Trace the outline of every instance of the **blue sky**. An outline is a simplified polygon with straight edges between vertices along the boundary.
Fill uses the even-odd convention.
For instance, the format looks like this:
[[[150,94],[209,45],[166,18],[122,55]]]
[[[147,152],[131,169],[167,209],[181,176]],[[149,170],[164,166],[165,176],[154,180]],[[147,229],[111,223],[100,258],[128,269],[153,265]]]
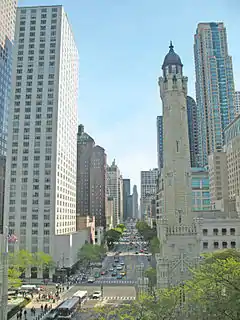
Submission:
[[[156,116],[161,114],[162,110],[157,81],[161,73],[161,65],[165,55],[168,51],[169,41],[172,40],[176,51],[181,57],[184,65],[184,74],[189,77],[189,94],[195,98],[194,85],[193,38],[198,22],[223,21],[227,28],[229,47],[229,52],[233,57],[233,62],[236,90],[240,90],[240,55],[239,34],[240,24],[239,20],[240,4],[239,0],[203,0],[199,1],[187,0],[175,0],[169,1],[155,0],[57,0],[19,0],[20,6],[62,4],[67,12],[74,33],[80,56],[80,87],[78,108],[79,112],[79,123],[83,123],[87,132],[94,138],[95,142],[106,149],[109,164],[115,157],[124,177],[129,178],[139,186],[141,170],[147,170],[157,166],[156,120]]]

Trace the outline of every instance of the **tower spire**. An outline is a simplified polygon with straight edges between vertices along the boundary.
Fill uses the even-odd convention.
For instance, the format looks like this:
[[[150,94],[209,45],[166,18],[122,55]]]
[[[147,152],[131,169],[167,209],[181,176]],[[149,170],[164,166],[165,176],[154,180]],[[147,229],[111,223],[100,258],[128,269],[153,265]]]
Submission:
[[[174,46],[173,45],[171,40],[170,42],[170,46],[169,47],[170,51],[173,51]]]

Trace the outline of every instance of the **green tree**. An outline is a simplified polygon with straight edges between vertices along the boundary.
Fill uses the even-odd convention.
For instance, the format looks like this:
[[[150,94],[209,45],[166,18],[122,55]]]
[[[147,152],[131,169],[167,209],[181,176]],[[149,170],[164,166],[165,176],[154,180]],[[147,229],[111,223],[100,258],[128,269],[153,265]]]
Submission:
[[[126,228],[124,224],[118,224],[117,227],[118,228],[122,230],[122,233]]]
[[[152,228],[145,222],[143,221],[138,221],[136,225],[136,227],[141,236],[143,237],[145,241],[149,241],[155,237],[157,236],[156,227]]]
[[[122,233],[118,231],[115,229],[112,229],[108,230],[105,234],[105,239],[107,243],[107,245],[110,249],[111,248],[114,246],[114,242],[118,242],[120,240]]]
[[[203,263],[199,269],[193,270],[193,280],[186,283],[184,287],[188,298],[188,305],[196,307],[192,313],[195,317],[194,319],[199,320],[203,319],[203,314],[206,320],[240,320],[240,263],[233,258],[227,258],[226,260],[222,259],[217,259],[210,263]]]
[[[20,250],[13,253],[9,253],[9,268],[15,269],[20,271],[22,273],[26,271],[29,267],[31,267],[34,262],[33,255],[29,251],[25,250]]]
[[[8,271],[8,284],[9,288],[19,288],[22,284],[22,282],[20,278],[21,274],[21,272],[13,268],[9,268]]]
[[[179,308],[179,288],[174,288],[172,289],[160,290],[154,291],[154,294],[144,294],[139,297],[139,299],[135,301],[130,304],[122,304],[116,308],[102,307],[95,310],[96,314],[94,315],[92,319],[96,319],[97,314],[98,319],[105,320],[116,318],[120,320],[150,320],[175,320],[177,315],[177,311]]]
[[[157,273],[155,268],[149,267],[151,268],[146,269],[144,273],[147,278],[148,278],[149,282],[150,293],[151,291],[152,293],[152,291],[155,286],[157,282]]]
[[[79,250],[78,255],[79,261],[80,259],[85,266],[86,266],[91,262],[100,262],[104,253],[106,252],[104,247],[102,246],[90,244],[84,244]]]
[[[156,237],[153,237],[150,241],[150,250],[152,254],[155,254],[160,252],[160,242],[158,238],[159,237],[154,236]]]

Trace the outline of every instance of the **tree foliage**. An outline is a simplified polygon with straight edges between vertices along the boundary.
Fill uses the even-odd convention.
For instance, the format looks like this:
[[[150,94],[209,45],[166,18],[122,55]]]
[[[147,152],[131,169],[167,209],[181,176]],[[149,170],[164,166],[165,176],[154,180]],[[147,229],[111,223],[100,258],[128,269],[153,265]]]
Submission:
[[[157,234],[156,227],[152,228],[145,222],[143,221],[139,221],[136,223],[136,227],[139,233],[144,239],[144,240],[148,242],[152,240],[153,238],[157,237]]]
[[[126,320],[149,320],[180,320],[184,319],[193,320],[240,320],[240,269],[239,252],[235,250],[225,250],[206,255],[199,268],[192,270],[193,274],[192,280],[182,283],[179,286],[163,290],[153,290],[148,294],[141,295],[138,300],[127,304],[122,305],[117,308],[101,308],[101,320],[115,319]],[[155,277],[154,269],[149,268],[145,274],[149,277]]]
[[[149,282],[149,287],[152,288],[156,285],[157,281],[157,273],[155,268],[149,267],[151,268],[146,269],[144,273],[147,278],[148,278]]]
[[[155,254],[160,252],[160,242],[158,238],[158,237],[155,236],[155,237],[150,240],[150,250],[152,254]]]
[[[105,239],[107,243],[108,248],[112,248],[114,246],[114,242],[118,242],[119,241],[121,237],[123,232],[122,229],[118,228],[114,229],[112,229],[108,230],[105,234]]]
[[[79,260],[81,260],[83,264],[87,265],[86,266],[91,262],[99,262],[103,259],[102,258],[106,251],[104,247],[104,246],[95,245],[91,244],[85,244],[79,249],[78,256]]]
[[[18,278],[20,277],[22,273],[26,272],[26,270],[32,267],[35,267],[43,269],[50,268],[54,267],[54,263],[52,257],[49,255],[43,252],[32,253],[26,250],[18,250],[20,251],[16,251],[13,253],[9,253],[8,260],[8,277],[9,287],[17,287],[21,286],[21,280]]]

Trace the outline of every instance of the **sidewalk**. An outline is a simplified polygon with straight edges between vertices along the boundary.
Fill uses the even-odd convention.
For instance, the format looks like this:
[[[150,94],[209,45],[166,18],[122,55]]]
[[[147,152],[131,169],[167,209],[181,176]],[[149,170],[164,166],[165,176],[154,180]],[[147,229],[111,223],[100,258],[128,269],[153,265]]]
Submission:
[[[65,294],[73,287],[69,287],[69,289],[64,291],[60,293],[60,298],[59,300],[55,300],[55,304],[51,301],[45,300],[47,301],[37,301],[37,296],[35,296],[31,302],[27,305],[26,306],[23,311],[25,310],[27,311],[27,315],[26,320],[37,320],[39,316],[43,314],[41,311],[41,307],[43,304],[43,308],[47,303],[48,306],[52,305],[52,309],[56,308],[64,299]],[[36,312],[35,316],[33,315],[31,315],[31,308],[35,307]],[[17,313],[15,316],[10,319],[11,320],[17,320]],[[42,320],[45,318],[44,315],[39,319],[43,319]],[[25,318],[23,314],[22,320],[25,320]],[[45,316],[47,314],[46,312]]]

